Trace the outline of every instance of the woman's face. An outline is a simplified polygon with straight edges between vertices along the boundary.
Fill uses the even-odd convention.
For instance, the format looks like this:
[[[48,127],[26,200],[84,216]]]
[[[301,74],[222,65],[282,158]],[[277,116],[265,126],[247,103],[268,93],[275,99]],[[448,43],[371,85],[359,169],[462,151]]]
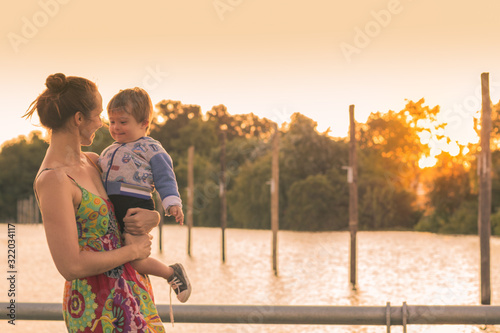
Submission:
[[[81,145],[86,146],[91,145],[95,136],[95,132],[102,126],[101,114],[103,110],[102,105],[102,98],[99,92],[96,92],[97,107],[91,111],[89,117],[85,117],[80,128]]]

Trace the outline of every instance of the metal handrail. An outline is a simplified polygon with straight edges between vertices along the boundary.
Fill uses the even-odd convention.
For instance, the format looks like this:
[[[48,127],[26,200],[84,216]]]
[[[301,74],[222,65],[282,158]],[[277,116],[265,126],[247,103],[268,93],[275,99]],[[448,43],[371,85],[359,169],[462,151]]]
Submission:
[[[251,324],[294,324],[317,325],[387,325],[387,318],[390,314],[390,326],[413,325],[495,325],[500,324],[500,306],[481,305],[475,306],[404,305],[400,306],[388,306],[294,306],[272,305],[173,305],[173,310],[176,322],[189,323]],[[10,303],[2,302],[0,306],[2,310],[1,320],[10,320],[14,314],[16,320],[63,320],[61,303],[15,303],[14,309]],[[169,306],[161,304],[156,306],[160,317],[166,320],[169,318]]]

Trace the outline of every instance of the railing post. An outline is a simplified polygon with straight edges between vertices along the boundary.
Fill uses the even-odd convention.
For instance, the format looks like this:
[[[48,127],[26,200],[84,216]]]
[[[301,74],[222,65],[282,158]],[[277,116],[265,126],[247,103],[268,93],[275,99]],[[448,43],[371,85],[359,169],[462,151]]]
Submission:
[[[391,309],[390,302],[387,302],[386,305],[386,323],[387,333],[390,333],[391,329]]]

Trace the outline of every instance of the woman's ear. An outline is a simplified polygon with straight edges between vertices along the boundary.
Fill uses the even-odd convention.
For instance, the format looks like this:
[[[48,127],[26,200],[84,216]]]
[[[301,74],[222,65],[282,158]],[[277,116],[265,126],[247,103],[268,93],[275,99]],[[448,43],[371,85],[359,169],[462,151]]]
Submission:
[[[73,121],[74,120],[76,126],[78,126],[83,122],[84,116],[83,118],[83,113],[79,111],[78,112],[77,111],[73,117]]]

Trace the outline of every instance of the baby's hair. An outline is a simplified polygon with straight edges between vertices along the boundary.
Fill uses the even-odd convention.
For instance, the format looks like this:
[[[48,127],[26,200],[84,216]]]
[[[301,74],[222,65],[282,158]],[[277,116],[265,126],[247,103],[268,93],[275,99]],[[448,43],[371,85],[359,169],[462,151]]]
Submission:
[[[112,114],[114,112],[124,112],[133,116],[135,120],[139,123],[145,120],[151,121],[153,114],[153,108],[150,96],[148,94],[144,89],[136,87],[135,88],[120,90],[109,102],[107,107],[108,115]]]
[[[40,119],[41,124],[46,128],[55,131],[63,128],[67,120],[78,112],[80,112],[89,119],[91,111],[98,107],[97,95],[98,91],[95,83],[84,78],[72,76],[67,77],[61,73],[56,73],[47,77],[45,84],[47,88],[33,101],[23,117],[27,118],[31,118],[36,111]]]

